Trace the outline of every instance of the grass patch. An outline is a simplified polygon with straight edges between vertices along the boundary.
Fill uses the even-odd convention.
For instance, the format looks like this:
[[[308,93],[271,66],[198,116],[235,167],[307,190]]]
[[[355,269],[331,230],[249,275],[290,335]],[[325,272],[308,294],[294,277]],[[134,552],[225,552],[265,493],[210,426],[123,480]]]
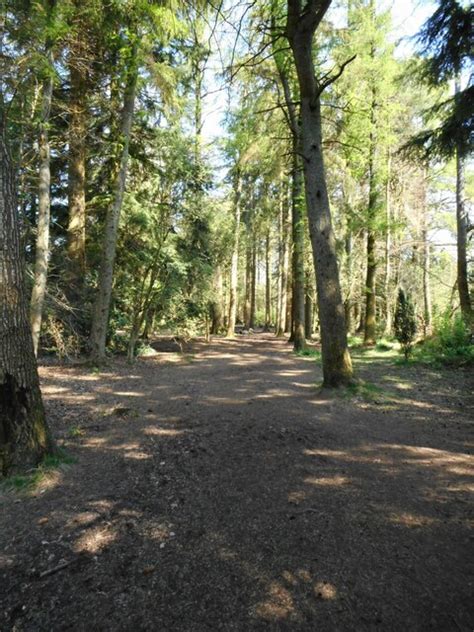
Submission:
[[[54,454],[47,455],[35,469],[23,474],[12,475],[0,483],[5,491],[21,493],[26,493],[31,492],[38,488],[54,471],[64,466],[75,463],[75,459],[70,455],[61,449],[57,449]]]
[[[305,348],[305,349],[297,351],[294,352],[296,356],[301,357],[308,357],[320,360],[321,356],[321,352],[317,349],[311,348]]]
[[[358,380],[346,386],[343,392],[346,397],[351,398],[356,398],[361,399],[366,402],[375,403],[387,403],[391,398],[391,394],[374,384],[370,382],[362,380]]]

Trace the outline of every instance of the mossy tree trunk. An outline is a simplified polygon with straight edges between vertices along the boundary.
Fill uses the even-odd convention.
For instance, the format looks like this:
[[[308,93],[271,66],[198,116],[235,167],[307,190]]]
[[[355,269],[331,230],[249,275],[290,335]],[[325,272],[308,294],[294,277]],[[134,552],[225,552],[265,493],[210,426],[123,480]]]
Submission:
[[[0,131],[0,476],[35,466],[52,447],[46,422],[39,384],[37,368],[28,314],[28,305],[24,282],[24,262],[21,248],[15,177],[4,135]]]

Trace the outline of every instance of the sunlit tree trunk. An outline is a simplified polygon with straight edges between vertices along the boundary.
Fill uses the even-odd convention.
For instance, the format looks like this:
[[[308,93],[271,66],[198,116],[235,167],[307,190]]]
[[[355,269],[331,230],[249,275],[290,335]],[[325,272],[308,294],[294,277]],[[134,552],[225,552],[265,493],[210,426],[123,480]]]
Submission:
[[[69,212],[67,232],[68,276],[68,293],[74,304],[81,300],[82,290],[84,283],[86,261],[85,257],[86,198],[85,192],[86,182],[86,152],[87,132],[86,83],[82,67],[77,67],[77,59],[71,59],[70,64],[70,121],[68,137],[69,144],[68,167],[68,186]],[[80,50],[74,52],[80,54]]]
[[[137,61],[137,51],[135,47],[131,53],[131,60],[127,75],[122,114],[121,131],[122,150],[119,169],[114,188],[113,201],[107,212],[102,249],[102,256],[99,274],[99,280],[93,315],[90,338],[90,356],[93,361],[104,362],[106,355],[106,339],[108,324],[112,290],[113,276],[119,224],[125,188],[129,154],[129,147],[133,117],[138,74]]]
[[[34,278],[30,308],[30,321],[35,355],[37,354],[41,330],[44,300],[46,291],[50,246],[49,242],[50,224],[50,185],[51,181],[50,160],[49,122],[53,90],[53,76],[48,76],[43,83],[43,90],[41,116],[38,143],[39,150],[38,203],[38,211]],[[51,50],[47,56],[51,68],[53,63],[53,56]]]
[[[230,338],[234,337],[237,312],[237,299],[239,263],[239,245],[240,223],[241,211],[240,207],[241,189],[241,182],[240,175],[237,171],[234,178],[234,226],[233,243],[231,263],[229,294],[229,308],[227,328],[227,337]]]
[[[377,209],[377,197],[375,167],[375,155],[376,149],[375,128],[376,122],[375,118],[376,98],[375,90],[373,87],[372,91],[371,114],[369,146],[369,186],[367,238],[367,268],[365,290],[366,299],[365,310],[364,333],[364,344],[369,345],[374,345],[376,340],[376,274],[377,270],[376,253],[376,231],[375,224]]]
[[[287,0],[288,12],[286,32],[293,54],[296,66],[300,91],[301,133],[307,213],[315,267],[322,349],[323,378],[325,386],[335,386],[350,381],[352,377],[352,365],[347,346],[346,327],[339,278],[335,237],[333,232],[322,150],[322,136],[320,90],[316,80],[313,62],[313,35],[329,6],[330,0],[310,0],[303,9],[299,0]]]
[[[211,326],[211,334],[218,334],[222,332],[224,326],[223,319],[223,275],[221,266],[217,266],[215,273],[215,295],[212,303],[211,310],[212,321]]]
[[[283,336],[287,328],[288,287],[289,259],[289,220],[288,215],[289,211],[289,207],[286,203],[285,189],[281,178],[280,197],[280,259],[279,300],[278,319],[276,331],[276,336]]]
[[[386,188],[386,211],[385,242],[385,274],[384,283],[385,305],[385,335],[391,335],[392,329],[392,307],[391,284],[391,280],[392,234],[391,222],[392,224],[391,209],[391,193],[390,189],[391,167],[391,156],[389,151],[388,162],[388,170]]]
[[[17,191],[13,168],[3,132],[0,131],[0,476],[34,467],[52,447],[43,407],[31,331],[28,316],[28,306],[24,283],[24,261],[18,219]]]
[[[272,318],[271,313],[271,259],[270,236],[270,231],[268,230],[266,235],[265,242],[265,320],[264,331],[268,332],[270,330]]]

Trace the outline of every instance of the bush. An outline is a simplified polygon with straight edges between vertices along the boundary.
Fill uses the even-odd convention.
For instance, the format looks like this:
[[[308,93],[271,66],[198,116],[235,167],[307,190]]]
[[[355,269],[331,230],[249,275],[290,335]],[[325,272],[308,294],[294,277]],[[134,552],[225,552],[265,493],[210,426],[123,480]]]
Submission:
[[[400,288],[398,294],[397,304],[395,314],[394,324],[395,336],[402,347],[406,361],[411,354],[416,332],[416,321],[415,310],[409,296]]]
[[[470,331],[460,313],[453,318],[447,314],[436,321],[434,325],[434,332],[433,337],[423,343],[421,354],[424,358],[429,360],[433,360],[447,364],[474,364],[474,348],[470,341],[471,336]]]

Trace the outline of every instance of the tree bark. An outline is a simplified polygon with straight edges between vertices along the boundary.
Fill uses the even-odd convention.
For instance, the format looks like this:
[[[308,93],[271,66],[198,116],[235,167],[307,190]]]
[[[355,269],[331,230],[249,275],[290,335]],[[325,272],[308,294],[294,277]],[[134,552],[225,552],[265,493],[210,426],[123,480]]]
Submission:
[[[41,395],[31,330],[28,315],[28,309],[24,281],[24,260],[21,246],[15,177],[4,135],[0,131],[0,476],[36,466],[45,454],[53,448],[46,421]]]
[[[294,144],[293,151],[292,209],[293,247],[293,294],[292,298],[293,306],[293,334],[294,338],[293,343],[295,351],[302,351],[306,346],[305,323],[305,280],[304,257],[304,229],[303,188],[303,181],[301,168],[297,150],[298,145]]]
[[[86,102],[86,82],[81,69],[71,59],[70,66],[70,121],[68,138],[69,144],[68,169],[68,184],[69,212],[67,234],[68,271],[68,294],[74,305],[80,302],[84,283],[85,269],[86,262],[85,257],[86,195],[85,197],[86,176],[85,172],[86,156],[87,117]]]
[[[44,299],[46,290],[49,256],[50,208],[50,184],[51,180],[50,165],[49,121],[53,90],[53,76],[48,76],[43,83],[43,89],[41,117],[38,142],[39,148],[39,176],[37,229],[34,278],[30,308],[30,316],[34,353],[37,355],[41,329]],[[51,67],[53,63],[53,54],[50,50],[47,54],[48,61]]]
[[[376,149],[375,128],[376,122],[375,117],[376,99],[375,88],[373,88],[372,93],[369,150],[369,188],[367,238],[367,269],[365,289],[366,301],[364,328],[364,345],[374,345],[376,341],[376,274],[377,270],[376,253],[376,238],[375,223],[377,208],[377,195],[375,175],[375,155]]]
[[[313,62],[313,37],[317,27],[329,7],[330,0],[310,0],[303,10],[298,0],[288,0],[288,12],[286,32],[294,57],[300,90],[301,108],[301,135],[305,185],[306,203],[316,276],[322,351],[323,378],[325,386],[336,386],[350,381],[352,377],[352,363],[348,352],[345,319],[339,279],[335,237],[333,232],[322,150],[322,135],[320,95],[321,89],[316,80]]]
[[[220,265],[218,265],[215,274],[215,288],[216,294],[214,297],[211,307],[211,315],[212,319],[211,328],[211,334],[217,335],[222,331],[224,326],[223,319],[223,310],[222,306],[223,302],[223,280],[222,269]]]
[[[124,96],[121,127],[122,152],[120,162],[120,166],[115,184],[113,201],[107,212],[102,250],[102,256],[99,275],[99,281],[94,308],[90,338],[90,359],[96,362],[104,362],[106,355],[106,341],[113,281],[113,273],[115,258],[119,223],[125,188],[129,154],[129,147],[133,117],[138,73],[136,56],[138,52],[134,49],[128,73]]]
[[[271,260],[270,237],[270,231],[268,230],[266,235],[265,244],[265,318],[264,331],[266,332],[270,331],[272,317],[271,316]]]
[[[385,335],[391,335],[392,331],[392,311],[391,288],[391,270],[392,244],[391,225],[392,221],[391,212],[391,193],[390,189],[391,169],[391,155],[389,149],[388,162],[387,166],[388,170],[386,188],[386,216],[385,239],[385,277],[384,282],[385,304]]]
[[[289,211],[289,207],[285,202],[285,196],[283,184],[283,178],[281,178],[280,197],[280,259],[279,298],[278,319],[276,331],[276,335],[279,337],[283,336],[287,328],[288,287],[289,257],[289,220],[288,215]]]
[[[253,329],[255,328],[256,308],[256,296],[257,274],[257,250],[255,234],[253,234],[252,237],[251,264],[251,277],[250,300],[249,324],[249,328]]]
[[[234,236],[231,263],[229,297],[229,311],[227,327],[227,338],[233,338],[235,335],[235,328],[237,312],[237,302],[239,250],[240,220],[241,216],[240,202],[241,194],[241,180],[238,170],[234,179]]]
[[[473,316],[469,290],[467,263],[467,247],[468,217],[465,205],[464,194],[465,179],[464,170],[464,162],[458,149],[456,152],[456,210],[457,232],[457,282],[462,316],[467,324],[471,325]],[[456,96],[460,91],[460,80],[456,77],[455,86]]]

